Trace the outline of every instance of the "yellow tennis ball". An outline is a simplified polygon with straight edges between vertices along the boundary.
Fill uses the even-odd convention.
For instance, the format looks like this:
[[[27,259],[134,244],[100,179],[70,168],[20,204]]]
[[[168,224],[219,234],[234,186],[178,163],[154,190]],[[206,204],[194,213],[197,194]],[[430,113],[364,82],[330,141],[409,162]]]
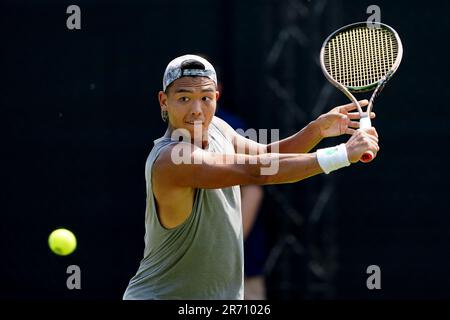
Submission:
[[[71,254],[75,250],[77,245],[77,241],[75,235],[69,230],[62,228],[54,230],[49,236],[48,243],[50,248],[54,253],[58,255],[65,256]]]

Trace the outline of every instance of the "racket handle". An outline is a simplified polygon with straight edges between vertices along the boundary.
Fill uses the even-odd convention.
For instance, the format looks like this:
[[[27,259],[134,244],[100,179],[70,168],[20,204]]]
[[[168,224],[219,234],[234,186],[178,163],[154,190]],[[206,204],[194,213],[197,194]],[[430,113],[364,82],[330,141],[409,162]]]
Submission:
[[[373,125],[371,125],[371,121],[369,116],[365,116],[360,119],[360,128],[363,129],[369,128]],[[368,151],[364,153],[361,158],[360,161],[364,163],[367,163],[373,160],[374,156],[373,152],[372,151]]]
[[[365,117],[361,117],[360,122],[360,129],[366,129],[372,127],[372,126],[371,122],[370,117],[366,116]]]

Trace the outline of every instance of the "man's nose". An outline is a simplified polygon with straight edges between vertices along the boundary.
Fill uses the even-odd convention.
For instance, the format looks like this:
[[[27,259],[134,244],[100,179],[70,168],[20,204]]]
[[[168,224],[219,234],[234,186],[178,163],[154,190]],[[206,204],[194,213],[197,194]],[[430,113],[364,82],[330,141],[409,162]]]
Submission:
[[[192,104],[191,110],[191,114],[197,116],[201,115],[202,114],[201,101],[197,100],[194,100]]]

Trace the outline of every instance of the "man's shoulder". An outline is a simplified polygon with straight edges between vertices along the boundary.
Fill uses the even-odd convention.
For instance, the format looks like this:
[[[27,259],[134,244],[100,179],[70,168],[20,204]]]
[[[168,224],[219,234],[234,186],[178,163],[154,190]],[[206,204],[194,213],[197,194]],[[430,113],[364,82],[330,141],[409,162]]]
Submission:
[[[214,115],[212,121],[213,124],[217,126],[225,126],[228,124],[225,121],[218,116],[216,115]]]
[[[163,164],[171,163],[169,161],[172,151],[175,146],[185,142],[180,142],[172,140],[169,138],[164,138],[164,137],[156,140],[146,159],[146,175],[150,174],[152,167],[159,167]]]
[[[171,143],[171,139],[166,137],[161,137],[153,141],[153,146],[150,151],[147,158],[147,162],[155,160],[155,159],[161,152],[163,150]]]
[[[177,141],[169,139],[163,139],[165,140],[158,142],[160,143],[155,143],[155,144],[151,150],[147,159],[147,162],[152,161],[152,162],[158,159],[166,157],[171,154],[173,148],[177,146],[182,145],[183,147],[183,151],[186,147],[190,146],[192,147],[193,145],[187,142],[181,141]]]
[[[214,116],[212,122],[212,124],[216,126],[224,135],[229,135],[233,133],[234,131],[234,130],[226,121],[221,118],[217,116]]]

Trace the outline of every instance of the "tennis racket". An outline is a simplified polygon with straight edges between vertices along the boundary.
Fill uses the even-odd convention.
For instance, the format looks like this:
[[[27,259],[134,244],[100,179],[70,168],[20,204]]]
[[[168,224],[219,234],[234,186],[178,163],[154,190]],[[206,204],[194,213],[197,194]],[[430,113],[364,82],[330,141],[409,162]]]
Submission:
[[[371,127],[370,113],[373,107],[374,101],[400,65],[403,53],[402,43],[396,31],[388,25],[380,23],[368,25],[366,21],[345,26],[335,31],[324,41],[320,53],[320,64],[325,77],[336,87],[340,90],[355,104],[360,115],[360,128],[367,128]],[[374,90],[365,113],[353,93],[368,92]],[[374,157],[373,152],[369,151],[363,154],[361,161],[366,163],[371,161]]]

